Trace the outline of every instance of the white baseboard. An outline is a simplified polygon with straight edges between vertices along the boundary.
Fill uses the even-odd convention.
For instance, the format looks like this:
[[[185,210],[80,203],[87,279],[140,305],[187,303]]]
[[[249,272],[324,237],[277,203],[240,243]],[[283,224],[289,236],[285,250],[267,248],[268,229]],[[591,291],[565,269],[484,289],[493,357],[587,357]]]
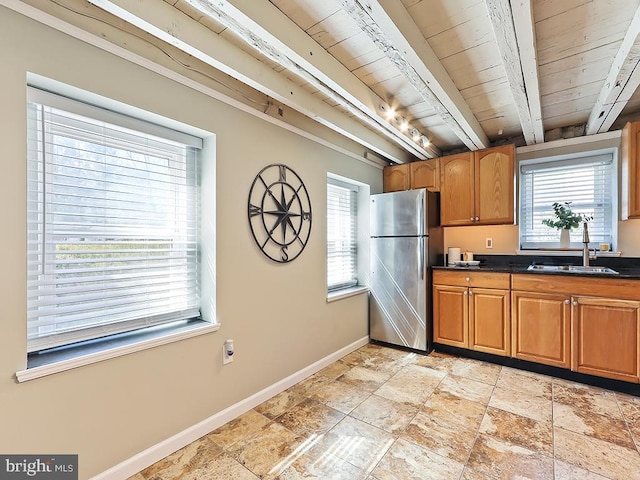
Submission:
[[[331,354],[245,399],[180,432],[165,440],[137,454],[115,466],[93,477],[92,480],[124,480],[134,475],[140,471],[237,417],[317,372],[346,355],[369,343],[368,335]]]

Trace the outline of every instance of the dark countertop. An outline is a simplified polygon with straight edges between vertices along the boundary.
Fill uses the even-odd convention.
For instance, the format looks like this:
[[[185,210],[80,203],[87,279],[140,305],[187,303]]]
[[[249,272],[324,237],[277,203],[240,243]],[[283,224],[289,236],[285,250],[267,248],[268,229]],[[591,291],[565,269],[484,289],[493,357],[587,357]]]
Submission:
[[[594,259],[590,263],[594,266],[608,267],[618,272],[618,274],[557,271],[528,270],[529,265],[533,264],[540,265],[582,265],[582,257],[551,257],[515,255],[475,255],[473,259],[481,261],[478,267],[462,267],[439,265],[435,265],[431,268],[439,270],[515,273],[522,273],[538,275],[555,275],[606,278],[640,279],[640,258],[624,257],[605,257]]]

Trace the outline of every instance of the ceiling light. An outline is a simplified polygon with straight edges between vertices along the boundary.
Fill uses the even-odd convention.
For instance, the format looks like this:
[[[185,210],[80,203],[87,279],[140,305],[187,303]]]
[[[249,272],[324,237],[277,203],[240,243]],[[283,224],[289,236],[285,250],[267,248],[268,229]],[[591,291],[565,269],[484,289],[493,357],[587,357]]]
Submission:
[[[409,125],[407,121],[401,118],[400,121],[400,125],[399,127],[401,132],[405,132],[409,129]]]
[[[416,142],[420,141],[421,137],[421,136],[420,132],[416,129],[415,128],[410,131],[410,135],[411,134],[413,140]]]
[[[430,145],[431,142],[430,141],[426,136],[422,136],[421,139],[421,143],[423,148],[425,148]]]

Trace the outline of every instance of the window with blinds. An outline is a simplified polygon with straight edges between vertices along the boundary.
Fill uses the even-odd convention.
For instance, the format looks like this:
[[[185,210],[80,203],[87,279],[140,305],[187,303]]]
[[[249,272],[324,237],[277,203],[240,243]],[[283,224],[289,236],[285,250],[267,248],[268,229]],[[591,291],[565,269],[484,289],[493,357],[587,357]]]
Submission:
[[[599,243],[613,243],[613,233],[616,223],[616,210],[614,206],[616,172],[612,153],[607,153],[584,157],[536,163],[522,164],[520,170],[520,243],[522,249],[558,248],[560,232],[543,224],[543,219],[554,218],[552,206],[554,202],[562,203],[571,202],[572,212],[594,217],[588,224],[591,248],[597,247]],[[570,235],[572,246],[582,246],[582,227],[572,230]]]
[[[332,291],[358,285],[357,270],[357,207],[358,187],[329,178],[327,186],[327,277],[328,290]]]
[[[28,109],[28,240],[27,312],[28,348],[30,352],[199,316],[199,227],[198,154],[202,140],[175,131],[34,89],[30,87]],[[122,124],[109,122],[120,117]]]

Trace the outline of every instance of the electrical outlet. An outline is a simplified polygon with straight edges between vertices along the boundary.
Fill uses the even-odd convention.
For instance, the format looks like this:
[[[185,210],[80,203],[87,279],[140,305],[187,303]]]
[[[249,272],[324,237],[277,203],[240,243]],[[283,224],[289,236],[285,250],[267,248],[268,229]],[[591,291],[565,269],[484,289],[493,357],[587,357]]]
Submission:
[[[492,238],[488,237],[485,239],[485,243],[486,249],[492,249],[493,247],[493,242]]]
[[[233,362],[235,352],[234,347],[233,340],[226,340],[223,345],[223,365],[225,365]]]

